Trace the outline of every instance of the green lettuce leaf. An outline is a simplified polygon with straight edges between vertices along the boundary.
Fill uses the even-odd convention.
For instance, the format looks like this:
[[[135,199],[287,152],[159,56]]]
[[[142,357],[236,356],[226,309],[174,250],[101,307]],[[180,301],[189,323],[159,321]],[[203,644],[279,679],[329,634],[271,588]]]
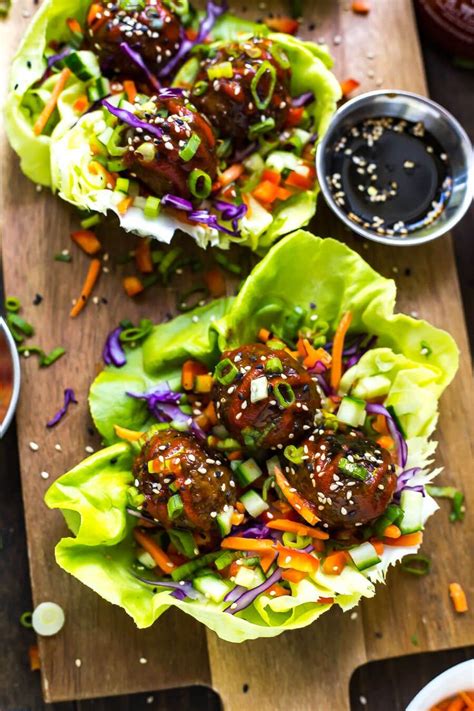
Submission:
[[[91,385],[90,406],[96,424],[109,447],[88,458],[52,485],[45,498],[48,506],[62,510],[75,537],[62,538],[55,550],[59,565],[111,602],[124,608],[140,628],[150,625],[172,604],[198,619],[224,639],[235,642],[261,637],[269,637],[310,624],[332,606],[316,602],[321,598],[332,598],[344,611],[354,607],[361,598],[375,595],[375,583],[383,581],[390,566],[418,547],[405,548],[386,547],[380,563],[362,573],[349,564],[339,576],[325,575],[321,570],[292,587],[292,596],[273,598],[262,594],[250,607],[234,616],[224,612],[222,605],[203,600],[180,602],[164,590],[155,594],[132,576],[133,549],[131,534],[133,523],[126,514],[127,489],[134,480],[131,473],[132,455],[126,442],[114,443],[113,423],[144,431],[151,423],[144,404],[125,396],[127,390],[143,391],[163,380],[178,381],[182,362],[190,356],[212,365],[221,350],[254,341],[259,328],[282,323],[285,313],[296,306],[312,310],[333,332],[342,314],[349,309],[353,315],[352,331],[378,335],[378,344],[344,375],[341,390],[363,393],[365,397],[380,393],[394,407],[407,436],[410,466],[422,467],[413,482],[427,484],[438,472],[428,470],[436,443],[428,439],[436,423],[439,397],[457,370],[458,351],[451,336],[425,322],[394,312],[395,283],[376,273],[362,258],[344,245],[332,239],[323,240],[301,230],[280,241],[255,268],[236,298],[219,302],[156,327],[141,346],[127,353],[128,363],[122,368],[107,367]],[[438,506],[429,495],[423,502],[424,522]]]

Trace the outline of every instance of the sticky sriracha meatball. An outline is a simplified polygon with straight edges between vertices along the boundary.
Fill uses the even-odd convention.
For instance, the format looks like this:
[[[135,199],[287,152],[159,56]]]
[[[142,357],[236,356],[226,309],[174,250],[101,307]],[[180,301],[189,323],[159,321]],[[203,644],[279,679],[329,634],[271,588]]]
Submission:
[[[396,474],[390,453],[355,430],[336,432],[318,430],[299,444],[303,460],[301,464],[295,464],[285,461],[284,472],[291,486],[311,504],[316,514],[328,528],[349,528],[356,527],[374,520],[384,512],[390,502],[396,486]]]
[[[217,160],[215,152],[215,136],[207,119],[196,112],[186,99],[180,95],[180,90],[164,90],[135,109],[135,116],[145,124],[135,128],[127,129],[123,139],[129,144],[124,160],[129,170],[157,196],[167,193],[188,199],[203,199],[210,193],[217,169]]]
[[[207,116],[222,138],[231,138],[235,145],[240,145],[267,133],[281,130],[286,122],[291,101],[289,92],[291,72],[289,61],[277,44],[268,39],[254,38],[241,43],[228,43],[203,62],[192,91],[192,99],[200,111]]]
[[[213,395],[218,418],[232,436],[251,449],[281,447],[296,440],[312,427],[316,411],[320,406],[321,400],[315,384],[308,372],[293,358],[283,350],[273,350],[262,344],[252,344],[224,353],[216,368]]]
[[[212,458],[200,445],[193,435],[179,432],[171,428],[156,433],[146,443],[133,465],[133,471],[138,489],[146,497],[142,509],[166,527],[177,526],[205,532],[218,530],[217,519],[220,514],[228,512],[235,501],[235,486],[231,471],[218,459]]]
[[[100,65],[103,71],[108,74],[119,73],[127,77],[145,81],[146,78],[143,71],[128,55],[120,45],[125,42],[131,50],[140,56],[151,73],[156,75],[162,67],[166,65],[179,49],[182,27],[177,17],[168,10],[160,0],[132,0],[128,3],[114,2],[98,2],[94,1],[90,7],[87,18],[87,27],[85,39],[87,46],[98,55]]]

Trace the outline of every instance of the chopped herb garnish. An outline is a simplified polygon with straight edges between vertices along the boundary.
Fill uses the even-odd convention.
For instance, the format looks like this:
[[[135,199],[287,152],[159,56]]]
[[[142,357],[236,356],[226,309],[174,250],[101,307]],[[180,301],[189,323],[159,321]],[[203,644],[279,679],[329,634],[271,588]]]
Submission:
[[[423,554],[420,553],[416,554],[409,554],[404,557],[401,564],[401,568],[404,572],[420,576],[428,574],[431,568],[431,561],[429,557]]]
[[[343,473],[348,476],[359,479],[363,481],[366,479],[369,473],[367,469],[363,466],[359,465],[354,462],[350,462],[347,458],[344,457],[339,460],[338,469]]]
[[[62,253],[62,252],[54,255],[54,260],[60,262],[64,262],[68,263],[72,261],[72,256],[68,253]]]
[[[452,509],[449,517],[451,522],[462,521],[464,518],[465,511],[464,506],[464,493],[452,486],[440,487],[431,485],[426,486],[427,493],[436,498],[447,498],[452,500]]]
[[[285,458],[295,464],[300,464],[303,462],[304,452],[304,447],[297,447],[294,445],[287,445],[284,450],[284,454]]]

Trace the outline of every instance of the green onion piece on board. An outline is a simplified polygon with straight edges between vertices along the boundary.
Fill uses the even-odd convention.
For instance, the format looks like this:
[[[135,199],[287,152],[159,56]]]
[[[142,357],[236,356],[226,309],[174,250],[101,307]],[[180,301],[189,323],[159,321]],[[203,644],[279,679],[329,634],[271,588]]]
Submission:
[[[447,498],[452,500],[452,509],[449,517],[451,522],[462,521],[465,513],[464,506],[464,493],[452,486],[440,487],[431,485],[427,485],[426,490],[428,494],[436,498]]]
[[[60,262],[70,263],[72,261],[72,257],[69,253],[65,253],[61,252],[54,255],[54,260]]]
[[[194,169],[190,174],[188,180],[188,186],[193,196],[200,199],[204,199],[208,197],[212,190],[212,181],[210,176],[206,172],[199,169]]]
[[[89,229],[91,227],[98,225],[101,221],[101,217],[100,215],[96,213],[89,217],[83,219],[80,223],[81,227],[85,229]]]
[[[48,367],[55,362],[66,353],[65,349],[61,347],[57,347],[48,354],[43,353],[40,357],[39,363],[40,367]]]
[[[21,615],[19,619],[20,624],[24,627],[30,629],[28,628],[32,628],[32,612],[30,611],[26,611],[21,614]]]
[[[140,322],[138,327],[135,327],[128,322],[126,326],[121,327],[125,329],[120,334],[119,338],[122,343],[130,344],[133,343],[137,344],[147,337],[153,328],[153,325],[151,321],[147,319],[142,319]]]
[[[225,358],[218,363],[215,369],[214,376],[219,383],[223,385],[230,385],[234,381],[237,376],[239,372],[238,368],[235,365],[229,358]]]
[[[177,296],[177,309],[183,313],[191,311],[199,305],[203,305],[201,302],[207,298],[209,294],[209,290],[204,286],[197,286]],[[195,300],[190,300],[190,296],[195,296]]]
[[[431,569],[431,561],[429,557],[418,552],[417,554],[410,554],[403,557],[401,564],[401,569],[405,572],[420,576],[428,574]]]
[[[201,143],[201,139],[199,135],[193,133],[184,147],[179,151],[179,155],[182,160],[187,161],[191,160],[195,155]]]
[[[262,63],[251,81],[251,91],[256,105],[259,110],[263,110],[267,108],[270,103],[274,92],[276,81],[276,68],[267,60]],[[270,76],[268,90],[266,95],[262,98],[259,93],[259,86],[264,77],[268,72],[269,78]]]
[[[217,263],[225,269],[230,272],[239,275],[242,273],[242,269],[240,265],[228,259],[227,256],[219,252],[214,253],[214,258]]]
[[[21,303],[17,297],[7,297],[5,301],[5,308],[7,312],[16,313],[20,310],[21,306]]]

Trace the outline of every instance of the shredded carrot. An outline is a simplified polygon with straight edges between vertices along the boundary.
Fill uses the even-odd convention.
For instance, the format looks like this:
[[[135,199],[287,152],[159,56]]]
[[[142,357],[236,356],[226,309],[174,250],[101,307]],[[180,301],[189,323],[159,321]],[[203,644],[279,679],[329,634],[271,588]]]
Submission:
[[[275,185],[279,185],[281,181],[281,176],[279,172],[271,170],[272,169],[265,169],[262,174],[262,180],[271,182],[275,184]]]
[[[102,14],[102,13],[104,9],[101,4],[96,3],[92,3],[89,10],[87,17],[87,23],[88,25],[92,25],[95,21],[97,17],[97,15]]]
[[[352,78],[348,78],[348,79],[341,81],[340,84],[342,94],[345,98],[356,89],[360,86],[360,82],[357,80]]]
[[[300,338],[297,343],[298,353],[304,358],[303,363],[306,368],[313,368],[319,360],[325,367],[330,367],[332,360],[331,355],[323,348],[314,348],[308,340]]]
[[[91,256],[98,253],[101,249],[101,244],[94,233],[89,230],[79,230],[71,233],[71,239],[87,254]]]
[[[399,527],[393,524],[390,524],[384,531],[384,537],[395,539],[396,539],[400,538],[401,534]]]
[[[455,611],[459,613],[463,613],[468,611],[468,605],[466,596],[464,591],[460,584],[456,582],[449,584],[449,592]]]
[[[262,569],[265,573],[269,570],[275,559],[276,555],[276,551],[271,551],[260,554],[260,565]]]
[[[451,701],[447,707],[447,711],[464,711],[465,706],[464,702],[460,696],[457,696],[456,698]]]
[[[93,259],[90,264],[80,295],[70,312],[70,317],[74,318],[83,310],[92,291],[99,277],[101,270],[101,263],[99,259]]]
[[[233,452],[229,452],[226,457],[231,461],[233,461],[240,460],[244,458],[244,454],[241,450],[237,450]]]
[[[258,333],[258,340],[264,343],[265,343],[269,340],[271,336],[271,332],[265,328],[261,328]]]
[[[67,18],[66,23],[71,32],[78,34],[83,34],[83,32],[80,24],[76,18]]]
[[[82,95],[77,98],[73,104],[73,109],[78,113],[82,113],[87,110],[88,106],[89,108],[89,103],[88,99],[86,95]]]
[[[301,122],[304,112],[304,107],[289,107],[286,123],[286,127],[294,127],[298,126]]]
[[[215,409],[214,402],[211,400],[204,410],[204,413],[208,419],[211,424],[213,425],[217,424],[217,418]]]
[[[342,374],[342,357],[345,337],[352,321],[352,312],[346,312],[343,315],[337,327],[333,341],[330,383],[334,391],[338,390],[339,385]]]
[[[278,500],[274,502],[272,506],[276,509],[286,518],[289,516],[294,517],[294,511],[292,507],[285,501]]]
[[[221,269],[214,267],[203,274],[204,281],[208,289],[211,296],[215,298],[225,295],[226,291],[226,285],[224,275]]]
[[[278,187],[278,189],[276,195],[276,199],[282,201],[284,201],[290,198],[294,193],[290,190],[286,188],[282,187]]]
[[[465,704],[467,709],[470,711],[474,709],[474,698],[471,698],[469,694],[466,692],[461,691],[459,694]],[[474,693],[472,696],[474,697]]]
[[[278,467],[275,467],[275,474],[276,482],[285,497],[289,503],[306,521],[312,525],[315,525],[319,520],[308,502],[304,498],[299,495],[297,491],[290,487],[289,483],[286,478]]]
[[[373,546],[379,556],[383,554],[384,548],[384,544],[382,541],[374,539],[370,539],[370,542]],[[393,541],[391,545],[394,545]]]
[[[138,441],[145,433],[143,432],[136,431],[121,427],[121,426],[114,424],[114,430],[116,435],[121,439],[131,442]]]
[[[128,196],[124,198],[116,205],[118,210],[121,215],[125,214],[131,206],[133,202],[134,198],[132,196]]]
[[[91,161],[88,167],[90,172],[94,175],[102,175],[105,181],[106,187],[111,189],[115,188],[116,178],[114,174],[109,172],[102,164],[97,161]],[[120,211],[121,202],[117,207]],[[133,200],[133,198],[125,198],[128,199]],[[124,212],[127,210],[125,208]]]
[[[332,575],[340,575],[342,571],[345,567],[348,561],[348,554],[344,551],[336,551],[327,556],[324,561],[322,565],[322,570],[325,574]]]
[[[141,293],[144,289],[144,285],[138,277],[134,276],[128,276],[123,278],[122,283],[124,289],[128,297],[133,297]]]
[[[271,597],[275,597],[286,596],[290,595],[290,591],[281,585],[276,583],[271,586],[265,591],[265,595],[267,595]]]
[[[302,579],[306,578],[307,574],[303,572],[291,568],[283,571],[282,574],[282,578],[290,582],[297,583],[301,581]]]
[[[198,415],[194,420],[195,424],[205,431],[209,430],[211,425],[210,424],[209,420],[205,414],[201,412],[201,415]]]
[[[183,389],[188,390],[193,390],[195,383],[195,379],[197,375],[203,375],[208,373],[208,368],[197,360],[187,359],[183,364],[182,369],[181,378]]]
[[[138,269],[141,273],[148,274],[153,272],[154,268],[151,254],[150,243],[150,238],[140,238],[138,245],[135,249],[135,262]]]
[[[329,538],[329,534],[321,530],[307,526],[298,522],[286,519],[277,519],[270,521],[266,524],[268,528],[288,532],[292,532],[302,536],[308,536],[315,539],[326,540]]]
[[[275,183],[269,180],[262,180],[252,192],[253,197],[257,199],[261,203],[269,204],[275,201],[279,188]]]
[[[395,444],[395,443],[392,437],[388,435],[382,435],[381,437],[377,438],[376,442],[381,447],[388,450],[392,450],[394,448]]]
[[[222,548],[227,549],[246,551],[266,552],[274,548],[274,542],[269,539],[253,539],[235,536],[231,536],[222,540],[221,545]]]
[[[137,91],[135,83],[133,80],[123,80],[123,88],[127,96],[128,101],[133,104],[137,95]]]
[[[378,433],[382,435],[388,434],[388,430],[385,415],[377,414],[372,423],[372,428]]]
[[[238,164],[234,164],[221,173],[217,180],[217,186],[221,188],[225,187],[230,184],[236,181],[243,174],[245,169],[243,164],[236,163]]]
[[[134,536],[139,545],[147,551],[152,557],[157,566],[165,573],[170,573],[177,567],[170,559],[166,552],[148,535],[144,533],[136,527],[133,531]]]
[[[239,501],[237,501],[235,505],[235,507],[240,513],[244,513],[245,512],[245,508],[243,504]]]
[[[313,167],[308,165],[300,165],[288,175],[285,181],[285,185],[298,188],[302,190],[310,190],[314,187],[315,171]]]
[[[36,136],[40,135],[43,131],[57,104],[60,95],[64,89],[67,82],[71,75],[71,70],[65,67],[61,72],[49,98],[37,119],[33,127],[33,131]]]
[[[367,15],[370,11],[370,3],[365,0],[354,0],[352,3],[351,8],[354,13],[357,14]]]
[[[237,526],[241,524],[243,522],[244,518],[244,514],[242,513],[238,513],[234,512],[231,517],[231,523],[233,526]]]
[[[283,546],[277,542],[276,547],[279,553],[278,564],[281,568],[289,568],[298,570],[307,573],[315,573],[319,566],[319,560],[315,557],[305,552]]]
[[[393,538],[384,538],[383,542],[385,545],[394,546],[406,546],[410,547],[415,546],[421,544],[423,537],[422,531],[414,533],[403,535],[395,539]]]
[[[319,597],[317,601],[320,604],[333,604],[334,602],[334,598],[332,597]]]
[[[39,654],[39,650],[37,645],[30,645],[28,649],[29,666],[31,671],[36,671],[41,669],[41,662]]]

